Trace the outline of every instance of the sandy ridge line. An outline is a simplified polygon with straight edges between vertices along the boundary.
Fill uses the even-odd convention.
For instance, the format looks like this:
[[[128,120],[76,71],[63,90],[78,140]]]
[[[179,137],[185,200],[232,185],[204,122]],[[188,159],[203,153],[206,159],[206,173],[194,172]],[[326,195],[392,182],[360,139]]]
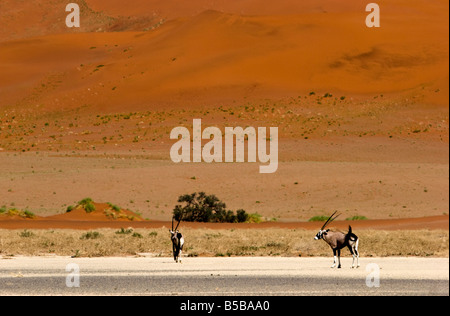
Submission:
[[[76,229],[83,230],[99,228],[120,228],[124,227],[141,228],[162,228],[171,226],[171,222],[167,221],[151,221],[135,222],[129,221],[125,222],[121,221],[120,222],[109,220],[100,221],[78,220],[58,220],[42,218],[36,220],[20,220],[16,219],[6,220],[0,220],[0,229]],[[419,230],[423,229],[440,230],[449,230],[449,215],[442,215],[440,216],[434,216],[418,218],[387,219],[377,220],[351,221],[337,221],[333,222],[333,228],[345,230],[350,225],[355,229],[394,230]],[[184,222],[184,227],[200,229],[200,228],[219,229],[260,229],[273,228],[296,229],[317,230],[321,223],[314,222],[266,222],[257,224],[211,223],[192,223]]]

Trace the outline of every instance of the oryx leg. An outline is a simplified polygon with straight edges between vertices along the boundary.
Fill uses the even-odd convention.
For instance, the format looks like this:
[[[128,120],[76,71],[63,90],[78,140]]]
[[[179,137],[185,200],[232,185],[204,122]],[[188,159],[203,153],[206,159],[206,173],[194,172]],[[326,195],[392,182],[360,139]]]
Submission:
[[[177,250],[175,245],[173,245],[173,254],[175,262],[178,262],[177,254]]]
[[[360,267],[359,258],[359,253],[358,249],[359,245],[359,239],[357,239],[356,242],[354,250],[356,255],[357,263],[357,267]]]
[[[349,243],[348,248],[351,253],[353,257],[352,266],[351,268],[355,268],[355,261],[356,257],[355,246],[354,244],[350,244]]]
[[[341,267],[340,257],[341,253],[341,249],[339,249],[337,250],[338,256],[338,269],[342,268]]]
[[[336,256],[336,251],[337,253],[336,249],[333,249],[334,261],[332,266],[331,267],[331,268],[335,268],[336,266],[337,257]]]

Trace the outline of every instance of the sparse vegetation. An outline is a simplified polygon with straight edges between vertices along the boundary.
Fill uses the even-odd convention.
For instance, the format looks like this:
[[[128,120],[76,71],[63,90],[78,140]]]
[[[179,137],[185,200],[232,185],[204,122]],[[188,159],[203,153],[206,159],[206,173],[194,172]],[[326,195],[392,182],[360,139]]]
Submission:
[[[24,238],[28,238],[33,236],[34,234],[31,232],[27,230],[22,231],[19,235],[20,235],[20,237]]]
[[[87,213],[91,213],[96,210],[94,203],[93,205],[93,200],[90,198],[86,198],[82,200],[78,203],[78,207],[79,206],[83,207],[86,212]]]
[[[319,216],[314,216],[307,221],[311,222],[324,222],[328,220],[329,216],[323,215],[317,215]]]
[[[99,232],[95,231],[91,231],[89,232],[88,232],[82,235],[80,238],[82,240],[96,239],[102,236],[101,235]]]
[[[107,204],[112,208],[112,210],[116,211],[114,212],[118,212],[122,209],[116,205],[114,205],[110,203]]]
[[[367,220],[369,219],[365,216],[363,216],[355,215],[355,216],[344,219],[347,221],[354,221],[363,220]]]
[[[115,232],[116,234],[123,235],[127,235],[133,233],[133,229],[131,228],[126,229],[122,228],[120,230]]]
[[[79,230],[58,230],[48,231],[42,230],[17,232],[13,230],[0,230],[0,238],[2,242],[1,254],[33,256],[51,252],[57,255],[66,256],[89,257],[108,256],[122,256],[135,255],[139,253],[150,253],[156,256],[170,257],[172,250],[166,227],[149,231],[141,229],[125,235],[117,234],[117,230],[111,229],[102,229],[97,231],[85,232],[80,236]],[[289,257],[330,256],[329,247],[324,243],[312,240],[316,232],[308,230],[276,228],[251,230],[245,229],[220,229],[216,230],[206,229],[183,228],[183,235],[188,239],[184,253],[188,257],[210,257],[220,254],[227,256],[280,256]],[[358,230],[357,234],[363,242],[360,248],[361,257],[411,256],[430,257],[449,257],[449,230],[390,231],[370,230]],[[350,256],[348,252],[344,251],[342,256]],[[134,232],[138,233],[133,237]]]
[[[244,209],[238,210],[236,214],[232,210],[227,210],[226,204],[218,199],[215,195],[208,195],[203,192],[198,193],[189,194],[178,197],[178,203],[182,203],[185,205],[176,205],[173,211],[173,214],[176,220],[184,219],[182,221],[193,222],[202,222],[235,223],[250,222],[257,223],[261,222],[261,216],[257,214],[247,214]]]
[[[15,208],[7,209],[5,205],[4,207],[0,208],[0,214],[3,214],[9,216],[16,216],[27,219],[31,219],[35,218],[35,214],[32,212],[28,210],[23,211]]]

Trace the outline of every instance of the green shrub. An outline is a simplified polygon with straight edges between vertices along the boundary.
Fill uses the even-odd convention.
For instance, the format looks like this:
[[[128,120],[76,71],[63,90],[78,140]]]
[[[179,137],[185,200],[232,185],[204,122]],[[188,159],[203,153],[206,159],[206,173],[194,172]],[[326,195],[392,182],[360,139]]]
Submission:
[[[134,231],[133,230],[132,228],[127,229],[121,228],[120,230],[115,232],[117,234],[122,234],[127,235],[125,234],[130,234]]]
[[[246,211],[241,209],[237,211],[237,216],[236,214],[237,220],[238,223],[243,223],[248,221],[249,217],[249,216],[246,212]]]
[[[357,215],[352,217],[346,218],[346,221],[351,221],[364,220],[368,220],[368,218],[364,216],[359,216]]]
[[[236,215],[233,211],[226,209],[226,204],[218,199],[215,195],[208,195],[203,192],[198,193],[188,194],[179,197],[178,202],[184,205],[176,205],[173,211],[173,215],[176,221],[181,220],[189,222],[215,222],[222,223],[226,222],[231,223],[245,222],[248,221],[249,215],[243,210],[239,210]]]
[[[248,218],[246,222],[251,223],[261,223],[262,221],[262,217],[261,215],[257,213],[255,213],[248,215]]]
[[[21,235],[19,236],[25,238],[32,237],[34,234],[31,232],[25,229],[26,230],[22,231],[19,235]]]
[[[116,205],[110,205],[111,207],[114,211],[118,212],[122,209]]]
[[[35,214],[28,210],[25,210],[24,213],[24,217],[29,218],[34,218],[35,216]]]
[[[94,201],[90,198],[86,198],[82,200],[77,204],[80,205],[85,206],[86,204],[91,203]]]
[[[92,212],[96,210],[94,209],[96,209],[94,204],[92,203],[87,203],[84,207],[84,208],[87,213],[91,213]]]
[[[80,239],[85,240],[92,239],[96,239],[102,236],[101,235],[99,232],[93,231],[92,232],[88,232],[84,234],[80,237]]]
[[[329,216],[321,215],[319,216],[315,216],[309,219],[308,221],[311,222],[322,222],[322,221],[324,222],[328,220],[329,218]]]
[[[90,213],[96,210],[94,203],[93,205],[93,200],[90,198],[86,198],[82,200],[78,203],[78,206],[82,206],[87,213]]]

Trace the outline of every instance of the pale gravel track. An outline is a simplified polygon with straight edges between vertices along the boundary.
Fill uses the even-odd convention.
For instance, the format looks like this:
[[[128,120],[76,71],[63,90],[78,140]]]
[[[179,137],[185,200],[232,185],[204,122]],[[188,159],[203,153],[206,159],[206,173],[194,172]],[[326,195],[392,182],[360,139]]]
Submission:
[[[171,258],[145,257],[99,258],[40,257],[26,257],[0,258],[0,295],[186,295],[190,296],[235,295],[255,296],[292,295],[449,295],[449,258],[362,258],[360,269],[350,269],[351,258],[342,258],[343,269],[330,269],[332,258],[237,257],[227,258],[184,258],[183,264],[175,264]],[[80,288],[70,288],[66,287],[66,266],[72,262],[80,267]],[[380,269],[380,288],[366,286],[366,278],[371,271],[365,270],[371,264],[377,264]]]

